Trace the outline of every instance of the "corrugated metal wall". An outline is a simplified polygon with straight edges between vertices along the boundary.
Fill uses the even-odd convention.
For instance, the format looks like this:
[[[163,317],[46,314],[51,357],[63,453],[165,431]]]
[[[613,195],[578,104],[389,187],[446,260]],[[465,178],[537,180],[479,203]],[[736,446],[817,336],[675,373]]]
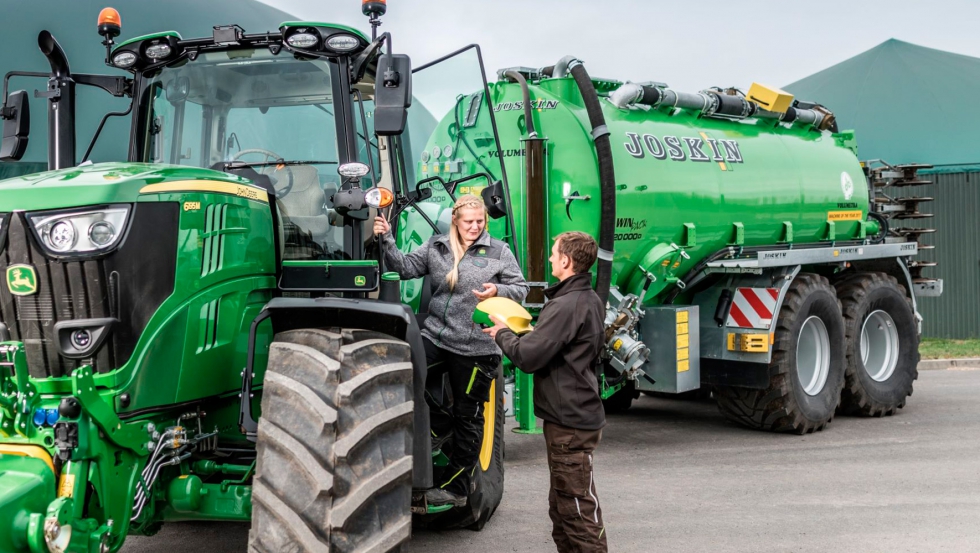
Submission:
[[[900,196],[934,197],[936,201],[920,204],[920,211],[934,214],[935,218],[904,222],[903,226],[938,229],[936,233],[922,236],[921,241],[926,244],[934,244],[937,248],[919,253],[918,260],[938,262],[938,266],[924,269],[923,276],[944,279],[944,292],[940,298],[918,298],[919,311],[923,317],[923,335],[927,337],[946,338],[980,338],[980,172],[937,174],[923,176],[935,182],[933,186],[913,187],[901,191]],[[890,188],[889,193],[894,194],[899,191]]]

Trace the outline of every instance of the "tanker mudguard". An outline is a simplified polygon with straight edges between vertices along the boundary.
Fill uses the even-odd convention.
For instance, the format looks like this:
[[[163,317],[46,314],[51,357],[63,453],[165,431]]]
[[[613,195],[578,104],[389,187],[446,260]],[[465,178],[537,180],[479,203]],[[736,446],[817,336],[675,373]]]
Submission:
[[[343,327],[376,331],[407,342],[412,350],[414,408],[413,413],[414,436],[413,443],[413,488],[424,489],[432,486],[431,442],[429,412],[425,399],[425,384],[427,368],[420,327],[411,309],[407,305],[380,301],[326,297],[322,298],[275,298],[268,302],[252,322],[249,335],[247,365],[243,374],[239,424],[250,441],[255,441],[258,424],[253,412],[250,398],[253,388],[255,345],[258,325],[268,319],[272,323],[273,335],[286,331],[307,328],[322,328],[336,326],[336,321],[343,321]]]

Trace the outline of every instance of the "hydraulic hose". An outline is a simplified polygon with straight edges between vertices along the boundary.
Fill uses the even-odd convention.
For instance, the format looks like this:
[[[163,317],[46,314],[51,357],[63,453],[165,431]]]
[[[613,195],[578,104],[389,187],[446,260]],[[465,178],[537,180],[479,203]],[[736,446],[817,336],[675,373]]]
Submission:
[[[576,59],[565,57],[556,65],[554,76],[558,78],[564,77],[564,68],[568,67],[582,95],[590,123],[598,160],[600,183],[600,208],[599,245],[595,291],[604,304],[608,299],[611,281],[614,240],[616,204],[615,191],[615,176],[609,134],[596,90],[582,62]]]
[[[880,227],[878,235],[871,240],[873,244],[883,243],[889,232],[890,228],[888,219],[880,213],[872,211],[868,211],[868,217],[878,222]]]
[[[515,80],[520,86],[522,91],[524,112],[525,112],[525,124],[529,138],[537,138],[537,134],[534,125],[532,115],[530,97],[528,84],[523,75],[516,71],[512,70],[504,71],[504,76]]]

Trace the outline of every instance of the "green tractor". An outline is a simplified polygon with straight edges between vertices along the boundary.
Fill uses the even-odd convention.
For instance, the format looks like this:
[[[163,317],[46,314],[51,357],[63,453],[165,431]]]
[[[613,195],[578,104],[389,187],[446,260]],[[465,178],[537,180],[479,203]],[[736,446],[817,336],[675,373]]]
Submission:
[[[437,385],[425,390],[425,363],[417,316],[400,299],[398,275],[386,272],[370,225],[379,209],[393,218],[433,193],[417,186],[409,157],[412,132],[423,145],[437,124],[422,105],[411,110],[413,73],[408,56],[393,53],[389,33],[376,36],[384,1],[362,3],[372,25],[372,37],[340,24],[283,22],[275,32],[249,34],[237,25],[217,26],[210,37],[187,39],[168,31],[115,43],[121,30],[118,12],[105,9],[98,20],[109,66],[127,73],[108,75],[73,74],[64,52],[50,32],[41,32],[38,44],[52,66],[49,73],[10,72],[4,80],[2,159],[10,161],[23,157],[30,130],[27,91],[6,92],[10,78],[44,77],[49,133],[49,171],[0,181],[0,396],[0,552],[107,552],[119,550],[128,534],[153,535],[166,521],[251,521],[250,551],[390,551],[409,539],[413,522],[440,528],[482,528],[501,501],[503,482],[503,382],[498,378],[488,403],[482,456],[467,507],[426,506],[423,495],[448,459],[432,445],[426,393],[446,405],[452,398]],[[127,160],[95,164],[76,157],[75,88],[84,84],[132,101],[128,111],[111,115],[132,120]],[[441,60],[447,98],[485,81],[478,50],[469,48]],[[499,186],[503,163],[467,176]],[[485,103],[483,119],[494,116]]]

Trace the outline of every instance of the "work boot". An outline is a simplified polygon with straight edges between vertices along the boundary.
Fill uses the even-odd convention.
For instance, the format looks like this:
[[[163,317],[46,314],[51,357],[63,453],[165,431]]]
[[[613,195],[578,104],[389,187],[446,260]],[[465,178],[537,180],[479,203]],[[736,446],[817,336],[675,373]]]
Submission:
[[[467,501],[467,497],[462,495],[458,495],[441,488],[431,488],[425,492],[425,497],[426,503],[430,506],[441,506],[450,504],[456,507],[462,507],[466,505]]]

